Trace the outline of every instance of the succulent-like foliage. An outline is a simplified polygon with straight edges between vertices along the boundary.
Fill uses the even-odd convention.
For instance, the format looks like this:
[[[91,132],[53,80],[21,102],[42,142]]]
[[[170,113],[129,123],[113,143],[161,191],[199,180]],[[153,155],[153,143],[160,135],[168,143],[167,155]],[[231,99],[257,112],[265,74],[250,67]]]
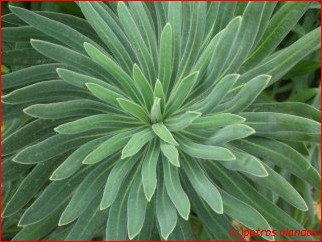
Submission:
[[[285,48],[278,49],[279,44],[311,6],[308,2],[295,3],[257,2],[242,3],[226,2],[157,2],[153,3],[131,2],[126,3],[78,2],[84,18],[53,12],[35,12],[11,6],[12,13],[2,19],[9,25],[3,29],[3,41],[9,45],[14,43],[15,47],[4,54],[3,64],[11,68],[11,73],[3,75],[3,118],[6,122],[2,142],[5,195],[3,215],[9,226],[23,226],[13,239],[91,239],[95,237],[108,240],[143,239],[191,239],[200,235],[191,229],[192,220],[200,221],[205,238],[228,239],[232,218],[250,229],[304,229],[302,224],[281,208],[287,207],[299,213],[308,210],[312,188],[320,190],[320,176],[307,151],[318,146],[320,139],[319,111],[312,106],[303,103],[289,102],[281,103],[273,102],[261,95],[265,89],[275,83],[306,56],[319,49],[320,39],[320,27],[310,31]],[[274,240],[274,235],[262,233],[263,239]],[[290,184],[291,178],[306,189]]]

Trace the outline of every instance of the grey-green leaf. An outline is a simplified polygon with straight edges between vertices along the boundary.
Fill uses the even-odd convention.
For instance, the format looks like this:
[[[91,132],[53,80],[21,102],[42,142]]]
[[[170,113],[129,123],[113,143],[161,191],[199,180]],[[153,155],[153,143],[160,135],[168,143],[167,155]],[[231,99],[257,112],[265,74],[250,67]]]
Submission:
[[[255,130],[248,126],[243,124],[232,124],[224,127],[218,130],[213,136],[209,138],[209,143],[213,145],[223,144],[229,142],[233,140],[244,138],[251,135],[256,132],[255,131]]]
[[[163,160],[164,182],[168,194],[170,198],[177,210],[181,217],[185,219],[186,220],[188,220],[190,211],[190,203],[188,197],[184,191],[181,185],[178,170],[178,168],[172,165],[164,159]]]
[[[128,174],[132,169],[136,163],[138,159],[137,155],[136,157],[131,157],[123,161],[122,160],[118,160],[112,169],[105,185],[105,187],[102,199],[100,205],[100,210],[103,210],[111,206],[116,198],[122,186],[123,182]]]
[[[101,161],[111,155],[117,152],[124,147],[124,146],[128,141],[130,138],[130,136],[136,133],[136,130],[128,130],[130,131],[121,132],[109,138],[101,144],[99,146],[86,156],[82,163],[85,164],[94,164]]]
[[[161,139],[167,143],[177,146],[178,144],[174,138],[171,133],[163,123],[156,123],[152,125],[152,128],[156,135]]]
[[[145,219],[146,213],[147,203],[143,189],[142,181],[141,180],[141,176],[137,176],[137,177],[133,184],[129,193],[127,204],[127,223],[128,233],[129,239],[133,239],[135,236],[139,234],[143,227]]]
[[[163,154],[171,164],[177,167],[180,167],[179,156],[178,150],[177,149],[173,144],[169,144],[162,141],[161,142],[160,146]]]
[[[159,76],[158,76],[162,84],[165,94],[167,95],[171,80],[172,72],[172,57],[173,59],[172,52],[172,30],[171,26],[168,22],[161,33],[160,46],[160,50],[159,55],[160,53],[159,72]]]
[[[170,96],[169,101],[167,104],[166,111],[166,115],[171,114],[175,112],[181,107],[184,102],[189,96],[189,95],[196,83],[199,74],[199,70],[188,75],[184,78],[178,81],[172,91]]]
[[[121,159],[123,159],[134,155],[140,151],[144,145],[154,138],[155,136],[154,132],[149,128],[147,128],[133,135],[128,142],[124,147],[122,151],[122,155]]]
[[[181,136],[180,139],[180,149],[187,154],[193,157],[202,159],[217,160],[224,160],[228,162],[231,160],[237,159],[236,158],[230,150],[226,148],[218,146],[214,146],[201,144],[196,143],[188,139]]]
[[[169,118],[165,120],[164,124],[168,127],[169,131],[179,131],[184,129],[191,125],[192,123],[202,115],[202,113],[193,111],[188,111],[184,113],[183,114],[172,117]]]
[[[144,109],[139,105],[127,99],[119,98],[117,100],[120,106],[127,112],[133,116],[144,122],[149,123],[150,121],[148,115]]]
[[[143,186],[143,189],[147,200],[150,201],[154,193],[157,186],[157,165],[159,160],[160,148],[159,143],[156,138],[154,141],[150,142],[147,152],[144,157],[141,170],[141,174]]]
[[[159,179],[158,186],[156,194],[156,216],[158,223],[160,227],[161,236],[165,239],[169,238],[168,237],[174,229],[176,225],[177,221],[177,211],[168,194],[165,187],[162,169],[159,169],[159,173],[158,177]],[[159,167],[161,168],[161,164]]]
[[[224,212],[223,207],[223,203],[221,195],[216,186],[212,184],[212,183],[207,177],[204,170],[199,165],[197,160],[190,159],[185,156],[183,156],[183,167],[185,172],[189,178],[189,180],[191,184],[194,188],[195,190],[204,200],[216,213],[221,214]]]

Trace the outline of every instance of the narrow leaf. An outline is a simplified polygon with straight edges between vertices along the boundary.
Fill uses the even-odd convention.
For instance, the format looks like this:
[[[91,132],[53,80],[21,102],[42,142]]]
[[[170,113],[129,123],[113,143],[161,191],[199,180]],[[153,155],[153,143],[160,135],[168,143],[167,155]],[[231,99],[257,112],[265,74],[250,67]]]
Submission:
[[[183,156],[183,167],[185,172],[189,178],[189,180],[191,184],[194,188],[195,190],[213,210],[217,213],[222,214],[224,210],[223,209],[223,203],[221,195],[216,186],[212,184],[212,183],[207,177],[205,173],[199,165],[197,160],[193,160],[188,158],[185,156]]]
[[[169,118],[165,120],[164,124],[168,127],[169,131],[179,131],[184,129],[189,126],[197,119],[202,115],[200,112],[188,111],[183,114],[172,117]]]
[[[127,221],[128,233],[129,239],[132,239],[139,234],[143,227],[145,219],[146,214],[147,202],[144,194],[142,182],[140,176],[137,176],[130,190],[127,202]]]
[[[197,80],[199,73],[198,71],[197,71],[190,74],[181,80],[179,82],[176,87],[174,87],[170,96],[169,101],[167,104],[166,113],[166,115],[174,113],[177,109],[181,107],[185,100],[187,99]]]
[[[59,226],[65,225],[70,223],[79,217],[90,204],[95,197],[97,193],[101,193],[104,184],[109,174],[109,172],[113,165],[114,164],[109,161],[102,163],[89,173],[86,177],[80,184],[73,195],[69,203],[64,210],[59,220]]]
[[[147,128],[133,135],[125,146],[122,151],[122,155],[121,159],[123,159],[134,155],[140,151],[144,145],[154,138],[155,136],[154,132],[149,128]]]
[[[176,225],[177,221],[177,211],[168,194],[166,190],[162,169],[159,169],[158,182],[158,186],[156,194],[156,216],[158,223],[160,227],[161,236],[166,240],[174,229]]]
[[[127,112],[133,116],[144,122],[149,123],[150,121],[148,115],[144,109],[142,107],[135,103],[129,100],[121,98],[117,98],[117,100],[120,106]]]
[[[180,136],[180,149],[189,155],[196,158],[214,160],[223,160],[228,161],[236,159],[236,158],[231,151],[226,148],[225,148],[218,146],[214,146],[206,145],[195,143],[186,138],[182,136]]]
[[[117,106],[118,102],[117,103],[117,98],[125,98],[122,95],[112,90],[106,88],[94,83],[86,83],[85,85],[92,94],[101,100],[111,105]]]
[[[136,163],[139,157],[131,157],[123,161],[117,161],[112,169],[105,185],[105,187],[102,199],[100,205],[100,210],[102,210],[106,209],[111,206],[116,198],[120,194],[119,190],[126,186],[122,186],[123,182],[128,174],[132,169]]]
[[[159,78],[161,81],[165,94],[167,95],[170,85],[172,73],[172,57],[173,59],[172,52],[172,30],[171,26],[168,22],[161,33],[160,45],[160,49],[159,53],[160,55],[159,70]]]
[[[171,133],[163,123],[156,123],[152,125],[152,128],[156,135],[161,139],[167,143],[177,146],[178,144],[174,138],[173,137]]]
[[[223,144],[232,141],[232,140],[241,139],[251,135],[255,133],[255,130],[248,126],[243,124],[232,124],[224,127],[218,130],[213,136],[209,138],[209,143],[214,145],[219,144]]]
[[[98,146],[98,147],[89,153],[82,162],[84,164],[94,164],[103,160],[104,159],[117,152],[124,147],[130,138],[130,136],[136,133],[136,130],[130,130],[125,132],[121,132],[109,138]]]
[[[190,203],[188,198],[181,185],[178,170],[178,168],[172,165],[164,159],[163,160],[164,182],[168,194],[172,202],[176,208],[178,212],[183,219],[188,220],[190,211]]]
[[[152,106],[153,99],[152,95],[153,91],[150,83],[146,78],[137,64],[134,64],[133,67],[133,78],[135,81],[137,85],[141,95],[142,99],[143,99],[147,109],[151,108]]]
[[[161,142],[161,150],[163,154],[171,164],[177,167],[180,167],[179,156],[178,150],[177,149],[174,145],[166,143],[162,141]]]
[[[150,202],[153,195],[157,186],[157,165],[159,160],[160,148],[159,144],[156,138],[149,145],[147,152],[144,157],[142,166],[141,173],[143,188],[146,198],[149,202]]]

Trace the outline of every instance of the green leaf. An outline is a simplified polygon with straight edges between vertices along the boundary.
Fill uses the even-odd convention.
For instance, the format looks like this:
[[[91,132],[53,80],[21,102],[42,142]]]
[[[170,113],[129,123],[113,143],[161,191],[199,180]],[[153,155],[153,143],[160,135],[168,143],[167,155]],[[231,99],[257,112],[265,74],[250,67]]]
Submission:
[[[320,111],[311,105],[305,104],[306,103],[292,102],[275,102],[273,103],[256,103],[250,106],[247,110],[248,111],[259,112],[257,111],[264,112],[283,113],[292,115],[299,116],[317,121],[318,123],[320,120]]]
[[[265,177],[269,175],[264,165],[260,160],[253,156],[247,153],[243,152],[237,151],[233,149],[232,152],[235,155],[236,159],[228,162],[219,160],[220,163],[226,168],[233,171],[239,171],[244,172],[253,176],[260,177]]]
[[[124,147],[122,151],[122,155],[121,159],[123,159],[134,155],[140,151],[144,145],[154,138],[155,136],[154,132],[149,128],[147,128],[133,135],[128,142]]]
[[[208,172],[214,177],[219,180],[225,190],[229,191],[230,195],[231,195],[243,202],[248,204],[261,213],[271,226],[279,230],[287,228],[296,230],[297,229],[301,230],[305,228],[296,222],[293,218],[281,209],[271,202],[265,198],[255,190],[253,186],[248,183],[244,178],[237,173],[232,171],[225,170],[214,163],[205,163],[205,165],[209,166]],[[302,240],[304,237],[297,237],[293,236],[289,239],[295,240],[293,239]],[[236,208],[236,204],[235,201],[232,205],[232,208]],[[248,215],[243,219],[247,219],[250,217]],[[258,227],[256,223],[256,229]]]
[[[182,3],[180,2],[168,2],[168,21],[171,26],[172,31],[172,49],[172,67],[173,75],[174,77],[177,73],[178,66],[180,59],[181,53],[181,37],[182,31],[181,33],[182,19]],[[168,38],[164,38],[164,40],[168,40]],[[169,89],[163,88],[167,91]],[[158,69],[161,70],[161,68]],[[165,92],[168,93],[168,91]],[[168,36],[163,36],[166,37]]]
[[[152,107],[153,99],[152,93],[153,93],[152,87],[150,83],[142,72],[138,65],[134,63],[133,68],[133,81],[134,79],[136,83],[143,99],[147,109],[149,109]]]
[[[95,197],[97,193],[101,193],[102,189],[107,178],[109,174],[110,169],[113,167],[113,163],[111,162],[112,158],[110,160],[103,163],[98,166],[87,175],[85,179],[81,182],[75,191],[69,203],[64,210],[60,217],[59,222],[59,226],[63,226],[72,222],[79,217],[90,204]]]
[[[62,124],[55,128],[55,131],[62,134],[75,134],[80,133],[91,130],[113,130],[122,128],[126,128],[135,127],[141,124],[141,123],[131,117],[127,117],[119,115],[105,114],[99,114],[97,115],[93,115],[75,120],[67,123]]]
[[[149,11],[146,7],[145,3],[141,2],[129,2],[129,7],[134,20],[137,26],[140,31],[142,37],[148,48],[148,50],[151,56],[155,66],[156,66],[158,61],[157,44],[156,34],[152,18]]]
[[[36,103],[43,102],[64,100],[80,98],[91,98],[91,96],[83,90],[68,84],[63,81],[59,80],[53,80],[51,81],[45,81],[38,83],[29,85],[25,87],[15,90],[4,96],[3,95],[2,101],[5,103],[13,104]],[[37,93],[37,95],[34,94]]]
[[[243,17],[238,16],[231,20],[225,28],[222,33],[214,51],[211,59],[207,69],[205,78],[202,84],[202,91],[209,87],[214,81],[221,77],[221,75],[225,69],[224,69],[227,65],[232,59],[232,47],[236,42],[236,38],[240,29],[240,25]],[[220,59],[220,61],[217,60]]]
[[[308,208],[304,200],[301,196],[296,190],[285,178],[280,175],[267,165],[263,163],[268,174],[268,176],[264,177],[257,177],[249,176],[249,178],[258,184],[269,189],[283,198],[288,202],[297,208],[303,211],[307,211],[309,209]]]
[[[185,219],[186,220],[188,220],[190,211],[190,203],[188,198],[181,185],[178,170],[178,168],[172,165],[164,159],[163,160],[164,181],[166,189],[166,190],[172,202],[176,208],[181,217]]]
[[[182,36],[188,36],[186,44],[181,46],[185,49],[182,49],[182,56],[178,67],[177,80],[182,81],[182,77],[187,75],[189,70],[194,64],[198,56],[199,51],[202,44],[206,26],[206,18],[207,4],[204,2],[195,2],[187,7],[191,7],[190,18],[189,17],[190,24],[187,35],[184,34],[184,25],[182,31]]]
[[[108,215],[108,210],[99,211],[99,205],[102,194],[98,193],[93,199],[89,206],[87,207],[72,226],[70,231],[66,237],[65,240],[75,240],[86,239],[90,240],[94,238],[96,234],[101,227],[102,225],[106,223],[106,219]]]
[[[169,131],[179,131],[184,129],[189,126],[197,119],[202,115],[200,112],[188,111],[183,114],[172,117],[169,118],[165,120],[164,124],[168,127]]]
[[[147,149],[147,152],[144,157],[142,165],[141,173],[143,188],[146,198],[149,202],[150,202],[153,195],[157,186],[157,166],[159,158],[160,151],[160,147],[158,142],[155,138],[149,145]]]
[[[243,122],[246,120],[242,117],[234,114],[228,113],[213,113],[205,116],[202,116],[195,120],[189,127],[190,128],[206,130],[208,129],[215,130],[220,127],[223,127],[227,125],[238,124]]]
[[[88,142],[84,144],[77,149],[66,158],[53,173],[50,178],[50,180],[62,180],[67,178],[76,173],[82,166],[82,162],[88,154],[96,148],[103,142],[108,138],[104,137],[100,137],[102,138],[95,139]]]
[[[88,57],[80,53],[65,47],[45,41],[35,40],[32,39],[31,42],[32,47],[42,54],[52,59],[62,63],[66,64],[74,69],[76,69],[82,73],[93,74],[94,76],[103,80],[110,80],[110,73],[108,72],[98,64],[94,62]]]
[[[160,101],[161,99],[157,97],[155,97],[154,100],[151,110],[151,122],[153,123],[160,122],[162,121],[162,117],[161,106]]]
[[[255,135],[269,137],[283,140],[298,141],[316,142],[316,143],[320,142],[320,123],[307,118],[290,115],[281,113],[261,112],[255,112],[251,113],[245,113],[244,117],[248,120],[247,123],[257,131]]]
[[[10,133],[7,137],[3,137],[2,146],[2,155],[8,155],[13,153],[33,143],[50,136],[54,134],[53,129],[56,125],[60,124],[61,120],[43,120],[37,119]],[[28,135],[32,133],[32,136]]]
[[[103,3],[97,2],[80,2],[79,5],[86,19],[95,31],[105,44],[111,51],[121,65],[129,71],[133,64],[132,55],[132,51],[130,47],[130,44],[123,32],[118,24],[112,16],[104,7]]]
[[[118,5],[117,10],[120,22],[123,28],[125,33],[132,44],[134,50],[145,75],[150,79],[155,79],[156,77],[155,72],[155,68],[153,60],[151,54],[149,53],[147,45],[144,41],[139,29],[132,16],[127,6],[123,2],[119,2]]]
[[[53,62],[53,61],[42,55],[33,49],[31,48],[21,48],[23,49],[19,49],[3,51],[2,56],[2,62],[4,65],[11,66],[20,65],[27,66],[40,64],[44,64]]]
[[[64,24],[57,21],[52,20],[48,18],[37,14],[32,11],[28,11],[27,9],[14,7],[11,6],[10,9],[14,14],[27,23],[32,26],[46,34],[54,38],[71,47],[76,50],[84,53],[83,42],[93,42],[85,36],[74,29]]]
[[[166,97],[164,91],[164,90],[161,83],[159,79],[158,79],[155,84],[154,90],[153,95],[154,93],[154,97],[160,98],[161,102],[161,108],[163,114],[165,112],[166,102]]]
[[[84,164],[94,164],[103,160],[104,159],[117,152],[124,147],[132,135],[136,133],[137,132],[136,128],[131,130],[125,131],[124,132],[120,132],[110,137],[105,141],[102,143],[95,149],[88,154],[82,162]]]
[[[101,100],[105,102],[110,105],[116,106],[118,105],[117,98],[124,98],[124,96],[114,91],[94,83],[86,83],[85,85],[92,94]]]
[[[90,170],[90,166],[86,169],[83,169],[82,172],[77,173],[76,175],[68,179],[61,181],[56,181],[47,186],[43,192],[24,213],[19,222],[19,226],[24,226],[35,223],[44,219],[51,214],[47,212],[53,210],[63,204],[66,203],[72,194],[73,191],[77,186],[84,178],[88,174],[88,170]]]
[[[127,94],[131,96],[136,101],[140,100],[137,95],[137,89],[134,85],[134,83],[130,76],[116,63],[114,62],[110,56],[106,53],[104,53],[93,45],[89,43],[85,42],[84,47],[87,53],[94,61],[105,69],[113,78],[109,80],[115,85],[119,87],[123,90],[127,92]]]
[[[135,156],[136,157],[131,157],[123,161],[119,160],[115,162],[114,166],[111,171],[106,183],[102,199],[100,205],[100,210],[103,210],[111,206],[115,200],[117,196],[121,193],[120,189],[122,190],[127,186],[122,186],[123,182],[128,174],[132,169],[136,163],[139,157]],[[129,184],[125,183],[123,183],[127,185]]]
[[[64,79],[63,80],[71,85],[81,88],[85,89],[89,89],[86,87],[86,83],[96,84],[105,88],[110,89],[115,92],[120,92],[120,90],[104,81],[91,76],[82,74],[80,73],[65,69],[59,68],[56,69],[56,70],[60,78]]]
[[[127,203],[129,195],[130,190],[133,185],[134,180],[139,177],[138,173],[139,169],[135,168],[137,169],[129,174],[124,182],[124,185],[119,188],[119,192],[115,193],[115,198],[112,200],[115,200],[112,205],[109,212],[106,228],[106,240],[127,240],[127,212],[128,214],[127,207]],[[110,188],[113,189],[108,191],[109,192],[114,191],[114,186]],[[119,179],[115,177],[116,181],[115,182],[119,183]],[[105,193],[104,193],[102,201],[103,203]],[[131,159],[130,162],[135,163]],[[127,173],[126,174],[122,175],[126,177]],[[122,176],[122,180],[124,179]]]
[[[204,226],[207,230],[214,238],[219,240],[224,239],[230,240],[228,232],[231,226],[231,221],[226,215],[222,214],[215,213],[209,206],[197,193],[192,186],[188,185],[188,179],[186,175],[185,176],[184,183],[191,202],[193,211],[197,214],[199,219],[200,219]]]
[[[159,169],[158,180],[158,186],[156,194],[156,209],[155,207],[156,217],[159,225],[162,238],[166,240],[175,228],[177,221],[177,212],[166,190],[163,175],[162,169]],[[160,163],[159,168],[161,168],[161,164]]]
[[[21,26],[19,27],[6,27],[2,28],[2,32],[3,36],[2,40],[5,42],[15,42],[19,41],[24,42],[29,42],[31,38],[44,40],[49,41],[54,39],[50,37],[49,37],[33,27],[29,26]]]
[[[315,187],[315,188],[320,189],[320,176],[316,169],[311,166],[308,160],[304,158],[301,154],[289,146],[281,142],[275,140],[257,137],[249,137],[246,139],[239,140],[232,143],[232,144],[240,149],[245,151],[257,157],[261,157],[265,160],[271,161],[278,166],[286,169],[290,172],[306,181]]]
[[[59,216],[62,211],[63,208],[66,203],[63,203],[54,208],[49,212],[47,211],[48,215],[47,217],[40,221],[35,223],[24,226],[23,227],[12,239],[13,240],[40,240],[44,238],[48,233],[48,231],[52,231],[53,229],[57,227],[58,219],[59,221]]]
[[[167,143],[177,146],[178,146],[178,144],[174,138],[171,133],[163,123],[156,123],[152,125],[152,128],[155,133],[159,138]]]
[[[160,49],[159,54],[160,54],[159,69],[159,76],[158,76],[161,81],[165,94],[167,95],[170,86],[172,73],[172,58],[173,60],[172,51],[172,30],[171,26],[168,22],[161,33],[160,45]]]
[[[255,133],[255,130],[248,126],[243,124],[232,124],[224,127],[218,130],[213,136],[208,139],[209,143],[213,145],[223,144],[232,141],[232,140],[241,139],[251,135]]]
[[[180,217],[178,217],[178,220],[176,226],[171,234],[169,235],[168,240],[176,240],[187,241],[192,240],[190,241],[196,240],[191,226],[189,222]]]
[[[315,71],[320,68],[320,62],[315,60],[302,60],[296,65],[287,73],[281,78],[285,80],[295,78],[299,76],[302,76],[312,72]]]
[[[117,98],[117,100],[119,104],[122,108],[124,110],[133,116],[144,122],[149,123],[150,121],[148,115],[144,109],[139,105],[129,100],[121,98]]]
[[[193,110],[195,109],[203,113],[208,113],[210,112],[219,105],[221,101],[225,98],[229,91],[232,87],[240,75],[236,74],[230,74],[232,75],[227,75],[220,80],[219,81],[207,96],[201,101],[197,103],[191,105],[191,109]]]
[[[2,165],[3,172],[2,170],[2,176],[3,182],[8,182],[13,181],[19,179],[21,179],[21,175],[22,175],[34,165],[32,165],[20,164],[12,161],[12,160],[8,158],[6,160],[4,157]]]
[[[15,162],[23,164],[33,164],[43,162],[66,152],[92,139],[95,135],[70,135],[56,134],[38,143],[29,146],[24,149],[17,154],[13,159]]]
[[[180,167],[179,156],[178,150],[177,149],[173,144],[169,144],[162,141],[161,142],[160,144],[161,150],[163,154],[171,164],[177,167]]]
[[[205,145],[201,144],[195,143],[186,138],[182,136],[180,136],[180,149],[187,154],[193,157],[202,159],[217,160],[221,160],[228,161],[236,159],[236,158],[231,151],[226,148],[225,148],[218,146]]]
[[[261,20],[263,17],[264,11],[268,11],[265,8],[265,2],[249,2],[246,7],[244,11],[242,16],[242,20],[240,26],[240,30],[235,38],[239,41],[235,42],[231,49],[232,57],[231,62],[226,69],[226,73],[230,73],[238,71],[240,66],[242,65],[251,50],[254,46],[257,35],[259,30],[261,26]]]
[[[127,202],[127,227],[129,239],[132,239],[139,234],[143,227],[145,219],[147,206],[147,203],[143,189],[142,181],[141,180],[141,176],[137,176],[130,190]]]
[[[59,163],[56,159],[46,162],[46,164],[42,163],[38,164],[32,170],[23,180],[20,184],[18,188],[5,207],[3,211],[2,216],[7,217],[17,213],[31,200],[48,181],[49,176]]]
[[[220,2],[218,13],[217,15],[216,13],[216,17],[215,21],[211,21],[211,22],[214,26],[212,33],[215,34],[222,30],[225,26],[229,24],[232,19],[233,19],[235,11],[237,6],[237,2]]]
[[[75,100],[54,103],[44,104],[36,104],[28,107],[23,110],[26,114],[36,118],[47,119],[61,119],[70,117],[85,116],[92,115],[100,113],[104,113],[111,108],[99,102],[90,100],[83,99],[79,99]]]
[[[34,83],[40,81],[48,80],[53,79],[57,79],[57,77],[56,68],[65,66],[62,64],[52,63],[54,64],[45,64],[33,66],[22,69],[3,75],[2,76],[2,86],[3,90],[5,90],[16,87]]]
[[[205,173],[198,163],[198,162],[199,161],[190,159],[185,156],[181,156],[183,157],[182,161],[184,170],[191,184],[195,190],[204,200],[216,213],[221,214],[224,212],[223,207],[223,203],[221,195],[217,188],[212,183],[207,177]]]
[[[220,191],[222,195],[224,210],[228,215],[236,219],[243,224],[249,228],[253,230],[255,230],[259,228],[262,230],[272,230],[272,229],[269,224],[266,220],[265,217],[250,205],[245,203],[231,195],[219,188],[218,188]],[[267,236],[265,233],[262,233],[262,237],[269,240],[274,240],[274,236],[270,235]],[[235,205],[238,204],[238,206]]]
[[[265,88],[271,78],[271,76],[265,75],[259,75],[246,83],[236,95],[229,101],[221,105],[214,109],[214,111],[219,112],[217,111],[234,112],[240,112],[247,108]]]
[[[191,91],[195,85],[196,82],[199,74],[199,72],[197,71],[190,74],[184,78],[179,81],[172,91],[170,96],[169,101],[167,104],[166,112],[166,116],[175,112],[177,109],[181,107],[185,100],[188,98]]]
[[[264,34],[261,39],[256,48],[251,54],[243,65],[243,69],[248,70],[255,66],[263,60],[270,54],[274,51],[279,44],[292,29],[299,20],[307,10],[310,4],[306,2],[297,3],[293,2],[287,2],[274,14],[267,27]]]
[[[240,79],[238,81],[239,84],[244,83],[259,75],[263,73],[272,76],[269,85],[273,84],[277,81],[283,76],[294,66],[301,60],[308,55],[313,52],[317,50],[320,46],[320,28],[316,28],[298,40],[288,47],[278,52],[270,57],[266,59],[259,65],[241,75]]]

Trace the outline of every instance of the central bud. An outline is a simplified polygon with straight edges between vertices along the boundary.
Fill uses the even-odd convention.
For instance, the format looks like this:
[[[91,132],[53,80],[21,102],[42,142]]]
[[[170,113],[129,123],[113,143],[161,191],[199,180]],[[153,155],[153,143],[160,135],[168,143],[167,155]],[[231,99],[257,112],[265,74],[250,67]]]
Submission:
[[[160,101],[161,99],[157,97],[155,97],[154,100],[151,110],[151,122],[152,124],[160,122],[162,122],[163,117],[162,116],[161,106]]]

